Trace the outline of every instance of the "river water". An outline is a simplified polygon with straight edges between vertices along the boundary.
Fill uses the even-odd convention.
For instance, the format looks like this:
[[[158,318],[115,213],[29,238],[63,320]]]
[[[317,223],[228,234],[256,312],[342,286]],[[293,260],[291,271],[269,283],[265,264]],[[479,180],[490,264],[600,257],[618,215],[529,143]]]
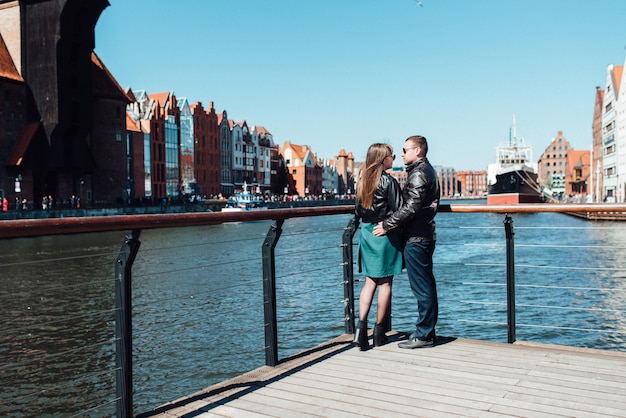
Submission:
[[[264,365],[264,351],[261,246],[271,224],[270,220],[199,227],[142,231],[141,245],[133,271],[133,357],[135,414]],[[114,308],[114,264],[125,234],[108,233],[0,240],[0,313],[3,317],[0,350],[0,416],[113,416],[115,411]],[[558,213],[514,215],[518,340],[626,351],[626,263],[623,256],[626,245],[626,223],[586,221]],[[507,342],[504,215],[439,213],[435,266],[440,302],[439,335]],[[276,251],[279,358],[284,358],[344,333],[341,235],[351,216],[340,215],[286,220]],[[404,272],[394,280],[393,329],[411,332],[415,319],[415,303]],[[362,284],[355,283],[357,297]],[[374,319],[375,305],[369,317]]]

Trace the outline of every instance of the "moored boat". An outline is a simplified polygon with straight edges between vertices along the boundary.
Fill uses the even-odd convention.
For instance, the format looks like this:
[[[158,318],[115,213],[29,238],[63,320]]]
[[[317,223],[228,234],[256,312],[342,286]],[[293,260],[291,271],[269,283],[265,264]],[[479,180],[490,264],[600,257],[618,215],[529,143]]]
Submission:
[[[488,187],[487,204],[495,204],[542,203],[544,200],[537,173],[537,164],[533,159],[532,147],[525,144],[523,139],[518,139],[516,135],[515,117],[514,116],[512,131],[509,136],[509,144],[496,147],[496,162],[488,165]]]
[[[249,192],[246,184],[244,182],[244,187],[243,192],[235,193],[232,197],[227,200],[227,205],[222,210],[222,212],[235,212],[251,210],[263,210],[268,208],[264,200],[253,194]]]

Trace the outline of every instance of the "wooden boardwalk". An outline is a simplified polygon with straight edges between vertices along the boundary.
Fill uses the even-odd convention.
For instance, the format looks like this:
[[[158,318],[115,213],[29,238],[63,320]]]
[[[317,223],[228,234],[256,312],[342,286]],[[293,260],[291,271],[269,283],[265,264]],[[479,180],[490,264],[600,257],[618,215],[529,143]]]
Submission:
[[[442,337],[435,347],[411,350],[399,349],[396,343],[401,334],[396,334],[388,345],[362,352],[350,344],[350,336],[345,335],[285,361],[275,367],[264,367],[163,406],[157,410],[140,416],[177,417],[363,417],[413,416],[418,417],[556,417],[626,417],[626,353],[527,343],[508,344]]]

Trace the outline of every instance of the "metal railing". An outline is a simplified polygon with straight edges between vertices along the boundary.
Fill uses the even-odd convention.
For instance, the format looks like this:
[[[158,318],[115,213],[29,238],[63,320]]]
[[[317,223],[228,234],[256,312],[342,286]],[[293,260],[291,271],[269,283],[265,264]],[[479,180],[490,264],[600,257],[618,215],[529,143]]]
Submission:
[[[148,229],[220,224],[226,222],[273,220],[262,247],[266,365],[274,366],[279,362],[278,351],[276,313],[276,290],[275,249],[281,234],[283,224],[286,219],[302,217],[347,214],[353,213],[353,206],[335,206],[318,208],[284,209],[238,213],[203,213],[142,215],[103,217],[4,221],[0,230],[0,238],[23,237],[109,231],[132,231],[130,236],[126,237],[116,260],[115,277],[116,315],[117,417],[133,416],[132,351],[132,304],[131,299],[132,265],[140,246],[139,239],[141,230]],[[554,212],[583,214],[626,213],[626,205],[534,205],[490,206],[472,204],[440,205],[440,212],[461,213],[474,213],[478,212],[504,214],[504,226],[506,242],[507,332],[509,342],[516,341],[515,296],[515,279],[514,232],[511,214],[520,213]],[[344,230],[342,238],[345,318],[345,332],[349,334],[354,331],[354,307],[353,238],[359,223],[353,219]]]

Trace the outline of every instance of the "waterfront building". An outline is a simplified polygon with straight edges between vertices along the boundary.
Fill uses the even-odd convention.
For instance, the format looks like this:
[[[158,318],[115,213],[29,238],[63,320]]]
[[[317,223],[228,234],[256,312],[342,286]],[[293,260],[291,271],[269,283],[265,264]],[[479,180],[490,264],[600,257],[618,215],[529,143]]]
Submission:
[[[4,102],[11,110],[3,113],[4,133],[0,138],[3,172],[0,187],[11,200],[26,199],[28,208],[39,208],[42,195],[52,195],[57,208],[73,196],[80,196],[83,207],[99,201],[123,202],[127,187],[125,128],[126,121],[124,110],[128,99],[100,60],[94,53],[94,28],[100,14],[109,3],[105,0],[85,2],[68,0],[28,2],[16,1],[0,1],[1,72],[2,85],[5,90]]]
[[[244,120],[236,124],[241,127],[243,147],[243,164],[244,168],[243,175],[243,182],[252,188],[251,192],[255,192],[258,185],[256,175],[258,162],[256,150],[257,150],[256,144],[252,140],[251,132],[245,120]]]
[[[322,195],[327,196],[333,196],[337,193],[338,189],[338,178],[336,166],[336,160],[327,158],[321,158],[317,157],[320,164],[322,168]]]
[[[617,182],[616,201],[621,202],[626,202],[626,100],[623,92],[626,91],[626,79],[622,74],[626,65],[626,61],[621,67],[622,72],[615,71],[615,81],[617,89],[614,93],[617,98],[615,105],[615,137],[617,157]]]
[[[203,195],[216,196],[220,193],[220,185],[221,181],[220,172],[220,144],[218,126],[218,118],[215,110],[213,100],[209,104],[209,108],[206,112],[207,116],[205,133],[206,137],[206,142],[200,143],[196,143],[196,148],[203,149],[206,157],[200,162],[196,159],[196,163],[201,169],[206,171],[206,178],[203,174]]]
[[[220,146],[220,192],[224,197],[231,196],[234,192],[234,184],[232,176],[233,158],[232,148],[233,144],[232,139],[232,121],[228,119],[228,115],[225,109],[217,115],[218,134],[218,138]]]
[[[221,176],[220,149],[221,143],[219,137],[218,116],[215,111],[213,102],[209,102],[209,108],[205,110],[201,102],[197,102],[190,106],[193,114],[194,136],[194,152],[193,156],[194,166],[194,176],[196,184],[196,189],[191,193],[201,196],[205,196],[218,195],[221,191]]]
[[[271,191],[271,154],[273,149],[275,148],[272,135],[269,131],[262,126],[253,126],[251,130],[251,137],[254,148],[255,160],[255,176],[254,180],[257,184],[256,189],[256,193],[263,193]]]
[[[452,197],[461,193],[457,185],[457,179],[455,169],[450,167],[434,166],[437,173],[442,197]]]
[[[131,119],[138,123],[144,138],[144,159],[143,163],[144,177],[144,185],[145,195],[143,196],[144,200],[153,204],[162,202],[160,201],[167,197],[165,175],[165,141],[164,136],[165,128],[164,114],[161,110],[158,102],[154,97],[150,97],[145,90],[135,90],[129,89],[129,94],[134,99],[127,107],[127,111],[130,115]],[[135,165],[141,164],[138,160]]]
[[[567,154],[565,170],[565,195],[578,202],[582,202],[588,200],[587,196],[589,192],[590,173],[591,171],[590,160],[591,154],[589,150],[577,151],[570,149]]]
[[[142,129],[141,124],[138,118],[134,118],[130,111],[126,111],[126,136],[127,150],[128,172],[128,183],[127,204],[139,203],[144,201],[146,194],[146,186],[150,191],[150,181],[146,182],[150,175],[150,143],[149,134],[145,134]],[[132,96],[132,91],[128,93]]]
[[[189,103],[186,97],[177,98],[177,107],[180,112],[180,147],[179,151],[180,161],[180,170],[181,192],[184,195],[191,195],[195,194],[196,190],[194,163],[194,145],[195,141],[194,128],[194,117]]]
[[[17,200],[21,201],[23,195],[33,199],[31,194],[33,179],[31,172],[35,167],[35,162],[25,157],[29,147],[44,149],[48,146],[47,139],[42,125],[34,119],[34,115],[28,116],[27,111],[27,88],[24,80],[17,69],[2,36],[4,21],[0,21],[0,89],[4,96],[0,103],[0,161],[4,163],[0,165],[0,200],[7,198],[11,203]],[[24,135],[29,140],[21,140]]]
[[[248,187],[251,185],[250,172],[250,166],[246,160],[248,157],[248,147],[251,146],[250,136],[248,130],[247,123],[244,121],[237,123],[233,121],[229,121],[231,131],[232,147],[232,175],[235,191],[243,191],[244,181]]]
[[[287,140],[280,148],[279,152],[284,158],[290,177],[289,194],[296,194],[300,196],[310,196],[308,195],[319,196],[322,192],[322,169],[311,149],[309,145],[299,145],[293,144]]]
[[[337,193],[342,196],[345,195],[350,195],[354,193],[355,189],[355,183],[356,179],[354,165],[354,157],[352,152],[347,153],[342,147],[336,159],[337,181],[338,186],[337,189]]]
[[[537,163],[538,169],[538,174],[540,185],[545,188],[549,189],[554,197],[560,197],[566,194],[566,177],[572,178],[572,173],[568,173],[567,168],[567,163],[568,153],[573,150],[570,143],[563,135],[563,131],[558,131],[557,136],[553,138],[540,157]]]
[[[592,129],[592,164],[590,176],[591,183],[589,192],[592,194],[591,202],[598,202],[602,201],[603,179],[602,175],[603,165],[602,121],[604,94],[604,90],[597,86],[596,90],[594,110]]]
[[[556,199],[560,199],[566,195],[566,185],[565,174],[557,173],[551,174],[551,182],[550,180],[551,187],[548,189],[552,192],[552,197]]]
[[[460,196],[477,197],[485,196],[488,192],[487,177],[487,170],[480,170],[478,171],[456,171],[456,191]]]
[[[280,153],[279,148],[275,143],[271,150],[271,193],[275,195],[286,195],[289,193],[290,183],[290,179],[287,166],[283,157]]]
[[[180,171],[180,110],[177,105],[177,101],[173,91],[153,94],[149,94],[149,97],[155,99],[157,111],[162,112],[164,127],[165,167],[165,186],[166,196],[171,199],[177,199],[180,195],[182,187]]]
[[[620,104],[618,100],[618,95],[621,82],[623,66],[609,65],[607,69],[606,82],[603,105],[602,124],[603,160],[603,181],[603,200],[607,202],[622,202],[624,198],[623,187],[623,180],[620,179],[618,160],[618,147],[625,147],[618,136],[617,123],[617,109]],[[621,106],[626,105],[621,102]]]

